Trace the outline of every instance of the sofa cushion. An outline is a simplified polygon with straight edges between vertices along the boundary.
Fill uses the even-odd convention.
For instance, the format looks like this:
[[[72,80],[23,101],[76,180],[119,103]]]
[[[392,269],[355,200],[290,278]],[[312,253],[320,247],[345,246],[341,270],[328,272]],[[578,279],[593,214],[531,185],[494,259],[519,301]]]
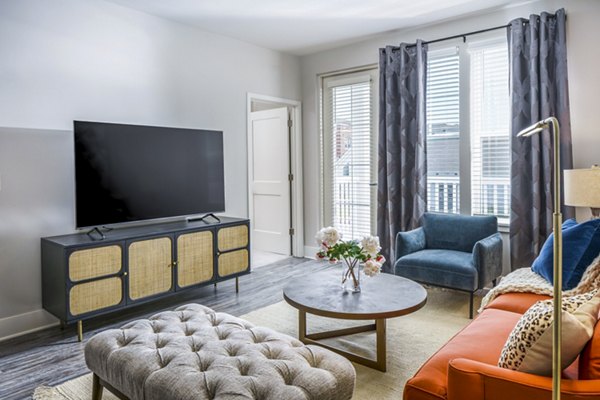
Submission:
[[[436,352],[406,384],[404,396],[405,399],[446,399],[448,366],[449,362],[456,358],[464,358],[481,362],[491,365],[496,365],[505,341],[512,329],[520,318],[521,314],[495,309],[486,309],[480,315]]]
[[[436,285],[471,291],[477,289],[478,279],[478,274],[476,269],[473,264],[473,257],[471,253],[450,250],[430,249],[426,249],[409,254],[397,260],[395,267],[395,274],[421,282]]]
[[[422,221],[422,225],[425,232],[426,242],[426,248],[431,249],[442,249],[453,250],[471,253],[476,242],[489,236],[497,232],[497,218],[493,216],[470,216],[453,214],[435,213],[424,213]]]
[[[595,326],[592,338],[586,345],[580,356],[579,371],[579,379],[588,380],[600,380],[600,323],[597,322]]]
[[[490,303],[488,304],[486,308],[491,308],[523,314],[534,304],[538,301],[551,299],[551,296],[531,293],[526,293],[510,292],[499,296]]]
[[[582,277],[584,272],[600,251],[600,219],[590,220],[579,224],[573,219],[569,219],[563,223],[562,227],[563,245],[563,290],[567,290],[576,287]],[[545,242],[539,255],[534,261],[532,265],[532,270],[544,277],[551,283],[553,283],[553,246],[554,238],[552,233]]]
[[[552,328],[554,323],[552,299],[535,303],[520,319],[511,333],[507,340],[498,363],[499,367],[540,375],[550,376],[552,372]],[[564,298],[562,304],[562,369],[568,367],[578,356],[592,335],[600,307],[600,295],[596,296],[596,291],[591,293]]]

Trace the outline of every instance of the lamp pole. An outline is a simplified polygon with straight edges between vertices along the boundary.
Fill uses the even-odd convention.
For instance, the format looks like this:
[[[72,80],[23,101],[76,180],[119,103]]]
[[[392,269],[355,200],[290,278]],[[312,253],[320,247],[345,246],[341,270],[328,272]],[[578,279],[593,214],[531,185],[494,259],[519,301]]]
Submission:
[[[561,344],[562,322],[562,218],[560,201],[561,195],[560,150],[560,130],[558,121],[555,117],[551,117],[546,120],[552,123],[554,138],[554,207],[553,220],[554,242],[553,254],[554,258],[553,272],[554,280],[554,287],[553,306],[554,310],[553,341],[553,400],[560,400],[560,394],[561,374],[562,370],[561,365]]]
[[[554,162],[553,167],[554,195],[553,230],[554,234],[553,253],[553,317],[552,356],[552,400],[560,400],[562,363],[561,358],[562,309],[562,226],[561,197],[560,129],[558,120],[554,117],[549,117],[519,132],[517,136],[522,137],[526,137],[535,134],[552,125],[553,131]]]

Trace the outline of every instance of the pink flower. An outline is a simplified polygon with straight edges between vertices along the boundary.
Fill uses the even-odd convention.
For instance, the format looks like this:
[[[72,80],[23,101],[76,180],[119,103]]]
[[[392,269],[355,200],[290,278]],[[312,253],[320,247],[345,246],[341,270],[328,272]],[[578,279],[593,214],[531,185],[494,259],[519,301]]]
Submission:
[[[367,260],[364,265],[364,266],[363,270],[366,276],[372,277],[377,274],[380,273],[381,269],[381,264],[373,260]]]

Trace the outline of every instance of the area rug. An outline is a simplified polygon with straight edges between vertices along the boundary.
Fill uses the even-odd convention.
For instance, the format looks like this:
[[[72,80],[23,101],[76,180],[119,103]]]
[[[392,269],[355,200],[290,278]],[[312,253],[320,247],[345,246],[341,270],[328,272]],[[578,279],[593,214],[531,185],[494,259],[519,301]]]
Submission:
[[[422,309],[409,315],[387,320],[387,372],[385,373],[356,364],[357,379],[354,399],[401,399],[405,383],[431,355],[460,330],[470,322],[468,318],[468,296],[452,291],[435,288],[429,288],[427,304]],[[283,301],[240,316],[256,325],[265,326],[297,338],[297,311]],[[56,387],[38,387],[33,395],[33,400],[87,400],[91,398],[92,376],[89,374],[66,382]],[[374,357],[374,334],[365,333],[327,340],[329,344],[366,356]],[[337,329],[358,324],[355,322],[343,321],[309,315],[307,320],[308,332]],[[110,393],[105,390],[103,400],[119,400]],[[476,296],[475,310],[482,299]]]

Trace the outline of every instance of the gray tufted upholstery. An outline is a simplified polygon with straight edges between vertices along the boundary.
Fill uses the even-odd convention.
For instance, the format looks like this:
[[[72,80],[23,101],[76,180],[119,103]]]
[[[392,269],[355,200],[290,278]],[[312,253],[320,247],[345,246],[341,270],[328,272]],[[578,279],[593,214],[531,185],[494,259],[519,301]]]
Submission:
[[[347,359],[317,346],[306,346],[296,339],[266,328],[256,327],[248,322],[224,313],[219,313],[198,304],[191,304],[157,314],[148,319],[131,322],[118,329],[107,330],[92,337],[84,348],[87,366],[102,379],[131,399],[157,400],[246,399],[284,400],[291,399],[351,399],[355,382],[355,369]]]

